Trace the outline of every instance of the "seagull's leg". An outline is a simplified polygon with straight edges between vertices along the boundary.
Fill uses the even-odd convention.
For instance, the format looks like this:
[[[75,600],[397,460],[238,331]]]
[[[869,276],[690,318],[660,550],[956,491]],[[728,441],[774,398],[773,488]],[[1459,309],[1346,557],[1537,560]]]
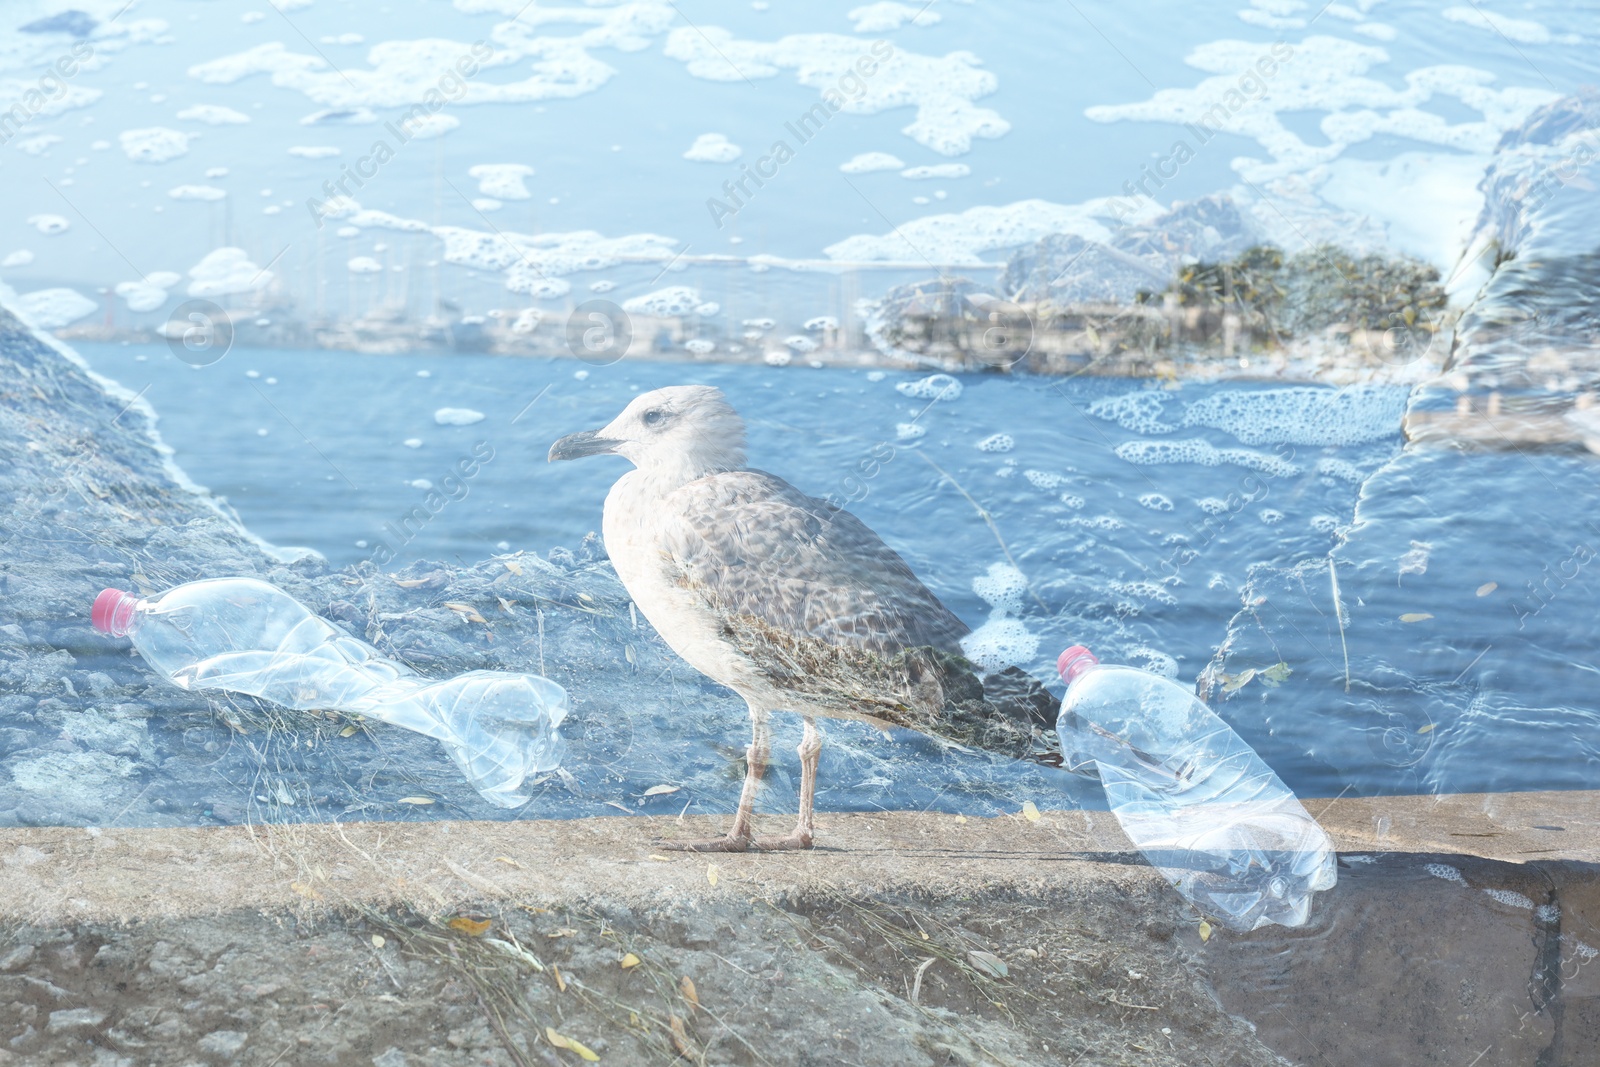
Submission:
[[[804,716],[804,736],[797,749],[801,764],[801,777],[798,820],[794,832],[787,837],[759,839],[754,842],[754,847],[761,850],[810,849],[813,845],[815,831],[814,816],[814,803],[818,766],[822,740],[813,717]]]
[[[725,837],[705,841],[664,843],[662,847],[672,850],[708,852],[746,852],[752,845],[753,806],[770,757],[770,729],[768,712],[752,707],[750,711],[752,722],[752,740],[746,754],[747,771],[733,825]]]

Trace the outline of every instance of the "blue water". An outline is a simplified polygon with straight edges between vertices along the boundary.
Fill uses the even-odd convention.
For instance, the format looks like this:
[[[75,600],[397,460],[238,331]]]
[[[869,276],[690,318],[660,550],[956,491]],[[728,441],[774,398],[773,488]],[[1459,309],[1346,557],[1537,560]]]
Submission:
[[[1275,386],[1191,383],[1173,391],[1121,380],[967,377],[958,400],[928,403],[895,390],[921,376],[894,372],[874,381],[863,371],[628,363],[584,372],[573,361],[241,351],[198,371],[155,347],[85,345],[91,363],[135,390],[145,386],[180,465],[232,504],[255,532],[276,543],[311,546],[339,564],[365,559],[387,534],[399,564],[418,558],[475,561],[501,548],[545,553],[597,531],[605,491],[627,464],[616,457],[548,465],[549,442],[571,431],[603,425],[638,391],[687,381],[719,385],[750,424],[750,460],[818,496],[835,493],[904,556],[926,583],[973,627],[994,611],[972,586],[1011,555],[1030,586],[1017,613],[1038,643],[1017,664],[1050,682],[1055,653],[1070,642],[1193,682],[1226,641],[1229,673],[1287,663],[1292,675],[1279,689],[1253,682],[1212,702],[1298,793],[1306,796],[1591,787],[1597,782],[1597,719],[1586,695],[1593,678],[1593,565],[1566,566],[1572,576],[1533,613],[1525,586],[1585,542],[1583,509],[1550,510],[1552,498],[1592,499],[1598,476],[1588,456],[1402,452],[1398,423],[1404,391],[1365,391],[1362,411],[1397,415],[1389,430],[1355,432],[1357,443],[1325,446],[1330,425],[1262,420]],[[495,457],[412,542],[400,546],[386,527],[422,500],[412,480],[440,481],[459,457],[486,443]],[[1134,464],[1118,455],[1119,445],[1199,440],[1239,462]],[[1134,429],[1088,410],[1098,402],[1138,391],[1160,412],[1153,428]],[[475,426],[435,426],[433,412],[448,405],[483,412]],[[1158,432],[1219,403],[1237,414],[1198,425]],[[1342,644],[1328,571],[1330,552],[1338,567],[1345,621]],[[1011,451],[987,452],[976,446],[999,433],[1012,437]],[[849,787],[834,782],[830,806],[853,807]],[[891,457],[865,478],[859,465],[876,450]],[[914,422],[926,435],[902,441],[896,424]]]

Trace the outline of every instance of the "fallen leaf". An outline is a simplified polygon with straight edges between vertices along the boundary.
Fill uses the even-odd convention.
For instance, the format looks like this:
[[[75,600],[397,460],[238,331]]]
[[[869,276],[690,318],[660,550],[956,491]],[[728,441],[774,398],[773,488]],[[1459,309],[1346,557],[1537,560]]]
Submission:
[[[959,823],[965,823],[967,820],[965,816],[960,814],[955,815],[955,820]]]
[[[564,993],[567,988],[567,983],[558,966],[552,964],[559,991]]]
[[[547,1026],[544,1031],[549,1043],[555,1047],[569,1050],[574,1052],[585,1061],[598,1062],[600,1057],[576,1040],[560,1034],[552,1028]]]
[[[1223,675],[1223,692],[1232,694],[1242,688],[1255,678],[1257,673],[1256,669],[1248,669],[1238,675]]]
[[[301,896],[314,900],[320,900],[322,895],[309,884],[297,881],[290,882],[290,888]]]
[[[620,803],[615,801],[606,801],[605,803],[610,806],[614,807],[621,811],[630,815],[633,814],[632,810]]]
[[[576,936],[578,932],[575,928],[559,928],[544,935],[548,938],[555,939],[555,938]]]
[[[513,614],[514,603],[505,598],[496,596],[502,610],[508,614]]]
[[[659,854],[650,854],[648,858],[663,862],[671,862],[671,857]]]
[[[586,592],[579,592],[577,595],[579,599],[590,604],[594,602],[594,597]]]
[[[523,869],[523,865],[511,858],[506,856],[495,856],[494,860],[508,865],[518,869]]]
[[[968,958],[975,969],[985,976],[996,979],[1002,979],[1009,976],[1009,966],[995,954],[981,950],[968,951]]]
[[[691,1006],[691,1010],[700,1008],[700,1004],[695,984],[689,976],[685,975],[680,979],[680,990],[684,998]]]
[[[419,796],[402,797],[396,802],[400,803],[423,806],[433,804],[435,801],[431,798]]]
[[[661,784],[653,786],[644,791],[643,796],[648,797],[670,794],[678,791],[681,787],[674,785]]]
[[[449,928],[473,937],[480,937],[490,929],[493,921],[486,919],[476,919],[464,916],[459,916],[449,920],[447,924]]]
[[[386,943],[386,939],[382,936],[377,934],[372,934],[370,940],[374,948],[380,949],[384,947]]]
[[[676,1015],[671,1015],[669,1022],[673,1046],[681,1057],[692,1059],[698,1057],[695,1048],[687,1036],[683,1019]]]
[[[1292,670],[1286,662],[1280,662],[1258,673],[1264,684],[1274,687],[1283,683],[1291,676]]]
[[[1415,623],[1432,619],[1435,617],[1429,613],[1407,613],[1399,616],[1399,620],[1404,623]]]
[[[404,589],[417,588],[431,583],[431,579],[423,578],[424,579],[407,580],[395,579],[396,584]]]
[[[1475,592],[1478,597],[1486,596],[1495,591],[1498,587],[1498,582],[1490,581],[1478,587]]]
[[[511,560],[503,560],[502,562],[508,571],[519,576],[523,574],[523,570],[520,564]]]
[[[347,738],[354,735],[357,731],[358,727],[354,725],[350,725],[341,730],[339,736],[342,737]]]
[[[630,643],[625,646],[625,657],[628,663],[632,665],[636,663],[636,659],[633,647]]]
[[[640,958],[629,951],[620,961],[620,965],[622,969],[630,969],[638,966],[641,962]]]
[[[1025,819],[1031,822],[1036,822],[1040,820],[1042,816],[1033,801],[1028,801],[1023,804],[1021,812]]]
[[[1200,938],[1203,943],[1208,941],[1212,934],[1212,928],[1208,921],[1202,920],[1197,928]]]
[[[707,879],[710,885],[714,887],[718,884],[719,876],[719,870],[716,864],[712,864],[707,866],[706,875]]]
[[[1429,723],[1419,728],[1416,732],[1420,735],[1429,733],[1435,728],[1436,724],[1432,723]]]

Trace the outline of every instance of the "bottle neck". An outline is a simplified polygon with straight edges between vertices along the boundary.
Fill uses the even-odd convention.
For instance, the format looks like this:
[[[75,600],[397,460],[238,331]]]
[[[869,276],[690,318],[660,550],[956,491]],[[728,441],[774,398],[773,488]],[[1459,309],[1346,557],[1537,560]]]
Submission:
[[[1063,679],[1069,686],[1081,676],[1090,670],[1099,665],[1099,660],[1090,650],[1082,646],[1073,646],[1062,653],[1057,662],[1058,671]]]
[[[137,622],[138,609],[143,602],[139,597],[125,591],[114,589],[106,589],[97,598],[92,609],[92,623],[95,629],[104,634],[118,637],[127,635]]]

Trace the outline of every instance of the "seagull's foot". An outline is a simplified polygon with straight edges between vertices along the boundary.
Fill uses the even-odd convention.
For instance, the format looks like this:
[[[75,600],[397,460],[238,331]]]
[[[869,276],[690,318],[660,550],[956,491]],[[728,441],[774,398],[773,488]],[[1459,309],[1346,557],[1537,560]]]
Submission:
[[[814,847],[813,834],[796,831],[784,837],[767,837],[754,839],[751,844],[752,850],[763,851],[807,850]]]
[[[661,842],[659,847],[668,851],[739,853],[750,851],[755,845],[755,840],[747,835],[738,836],[731,834],[719,838],[697,841],[683,841]]]

